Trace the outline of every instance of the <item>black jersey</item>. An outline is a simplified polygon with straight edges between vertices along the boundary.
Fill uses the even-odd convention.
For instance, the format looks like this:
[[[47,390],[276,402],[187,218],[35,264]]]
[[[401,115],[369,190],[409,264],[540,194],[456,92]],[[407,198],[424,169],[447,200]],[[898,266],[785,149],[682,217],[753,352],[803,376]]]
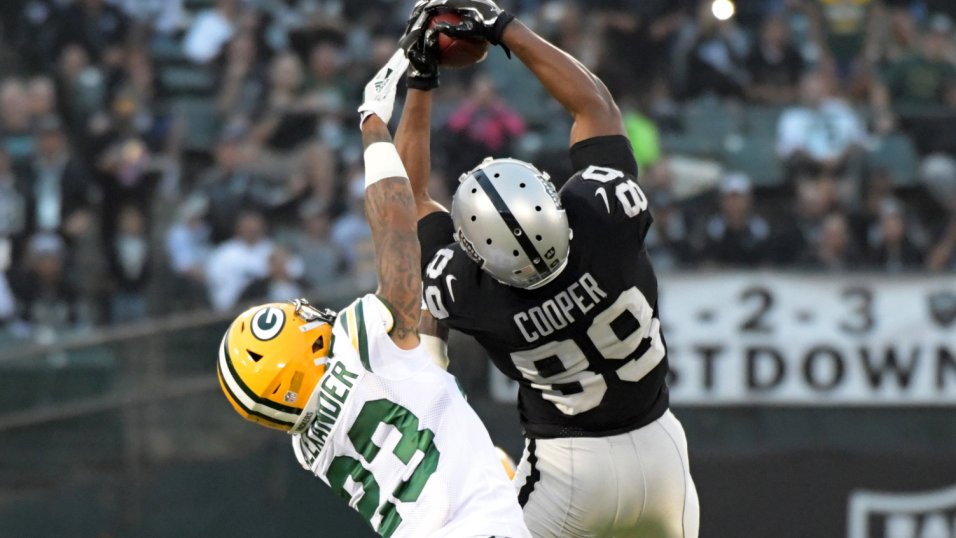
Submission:
[[[475,337],[501,371],[519,383],[519,408],[526,435],[533,438],[613,435],[642,427],[660,417],[668,408],[666,352],[657,309],[657,281],[643,242],[652,220],[646,198],[636,182],[637,167],[628,140],[621,136],[592,138],[572,147],[572,162],[577,172],[559,191],[573,233],[567,267],[556,279],[539,289],[529,290],[504,285],[486,273],[452,240],[452,222],[447,212],[426,216],[418,226],[423,248],[424,299],[431,313],[450,327]]]

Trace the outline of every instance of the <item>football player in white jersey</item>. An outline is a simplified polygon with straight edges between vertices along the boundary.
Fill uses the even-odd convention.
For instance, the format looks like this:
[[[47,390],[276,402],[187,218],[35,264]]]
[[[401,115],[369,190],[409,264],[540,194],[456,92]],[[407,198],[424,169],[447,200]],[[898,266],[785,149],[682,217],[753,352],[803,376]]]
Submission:
[[[515,479],[528,528],[536,538],[646,537],[697,538],[699,529],[699,501],[691,475],[684,429],[669,409],[667,348],[660,322],[657,279],[643,241],[653,220],[638,178],[638,167],[617,106],[604,84],[580,62],[551,44],[489,0],[422,0],[416,6],[401,44],[410,57],[409,94],[395,140],[416,194],[423,259],[425,304],[442,329],[454,328],[475,338],[501,372],[519,383],[518,407],[527,445]],[[428,197],[431,89],[438,85],[437,31],[456,38],[479,39],[508,48],[573,119],[569,156],[575,172],[558,191],[546,174],[531,164],[513,159],[489,159],[463,174],[450,213]],[[463,22],[429,27],[430,17],[443,10],[455,10]]]
[[[223,338],[219,353],[218,371],[221,388],[236,411],[250,421],[290,433],[296,459],[340,495],[383,537],[529,537],[513,488],[483,424],[464,399],[453,377],[435,364],[419,337],[421,278],[414,202],[407,175],[387,129],[398,82],[409,64],[400,50],[367,86],[360,110],[366,169],[366,210],[375,245],[379,286],[377,292],[360,298],[339,313],[316,309],[303,300],[257,306],[236,317]]]

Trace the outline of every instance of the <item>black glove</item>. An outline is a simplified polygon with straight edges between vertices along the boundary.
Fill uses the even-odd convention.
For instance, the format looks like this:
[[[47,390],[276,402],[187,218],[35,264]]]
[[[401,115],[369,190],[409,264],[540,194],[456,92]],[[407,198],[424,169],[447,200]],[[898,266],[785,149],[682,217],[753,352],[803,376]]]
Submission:
[[[399,47],[408,53],[409,49],[417,43],[422,37],[428,21],[434,13],[424,11],[431,0],[418,0],[413,9],[408,20],[405,31],[399,41]]]
[[[439,86],[439,63],[438,32],[432,28],[425,31],[421,38],[410,45],[406,51],[406,55],[410,63],[407,78],[407,88],[429,91]]]
[[[457,12],[462,16],[463,21],[458,25],[438,24],[436,28],[450,36],[458,38],[474,38],[486,40],[493,45],[498,45],[502,47],[510,59],[510,51],[501,41],[504,30],[514,19],[513,15],[503,10],[492,0],[432,0],[424,6],[424,12],[429,13],[441,10],[449,10]]]

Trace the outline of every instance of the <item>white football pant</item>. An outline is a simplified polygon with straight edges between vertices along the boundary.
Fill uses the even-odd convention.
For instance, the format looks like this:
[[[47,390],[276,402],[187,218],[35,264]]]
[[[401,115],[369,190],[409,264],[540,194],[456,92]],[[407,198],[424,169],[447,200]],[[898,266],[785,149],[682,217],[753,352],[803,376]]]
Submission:
[[[535,538],[697,538],[699,527],[699,500],[689,469],[686,438],[682,426],[669,409],[660,419],[638,430],[610,437],[540,439],[528,440],[514,480],[528,527]]]

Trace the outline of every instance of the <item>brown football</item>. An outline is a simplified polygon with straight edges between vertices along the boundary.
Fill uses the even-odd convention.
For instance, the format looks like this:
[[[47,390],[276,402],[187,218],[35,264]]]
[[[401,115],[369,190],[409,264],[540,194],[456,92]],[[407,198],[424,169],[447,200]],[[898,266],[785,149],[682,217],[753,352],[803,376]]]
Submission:
[[[489,43],[483,40],[451,37],[441,33],[438,38],[439,56],[439,62],[441,66],[451,68],[463,68],[479,62],[486,58],[489,48]],[[443,12],[433,16],[429,22],[430,28],[441,22],[456,25],[462,21],[461,17],[456,12]]]

